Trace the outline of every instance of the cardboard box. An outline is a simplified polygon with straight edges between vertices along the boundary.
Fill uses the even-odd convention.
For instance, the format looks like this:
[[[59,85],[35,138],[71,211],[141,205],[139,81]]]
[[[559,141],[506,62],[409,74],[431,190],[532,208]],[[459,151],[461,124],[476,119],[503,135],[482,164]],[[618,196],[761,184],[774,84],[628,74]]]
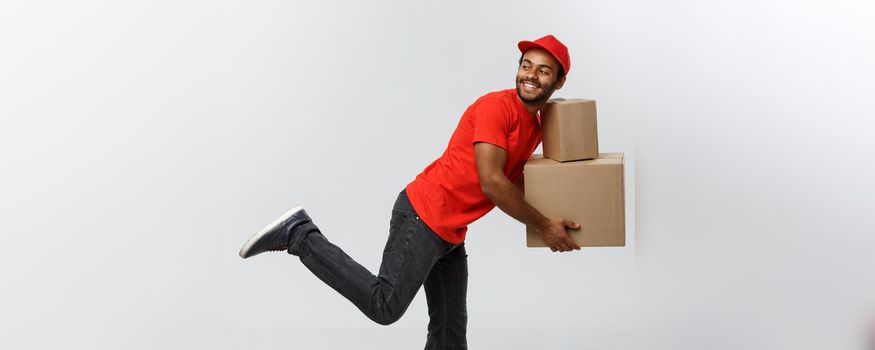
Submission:
[[[555,99],[549,101],[541,112],[541,126],[544,157],[556,160],[561,162],[597,158],[599,154],[597,133],[596,106],[594,100],[576,99]]]
[[[571,236],[580,246],[594,247],[601,246],[625,246],[624,161],[622,153],[601,153],[597,159],[569,162],[558,162],[535,154],[524,166],[524,189],[526,201],[550,218],[564,217],[578,223],[582,228],[568,231]],[[527,247],[545,247],[545,244],[533,227],[527,227]]]

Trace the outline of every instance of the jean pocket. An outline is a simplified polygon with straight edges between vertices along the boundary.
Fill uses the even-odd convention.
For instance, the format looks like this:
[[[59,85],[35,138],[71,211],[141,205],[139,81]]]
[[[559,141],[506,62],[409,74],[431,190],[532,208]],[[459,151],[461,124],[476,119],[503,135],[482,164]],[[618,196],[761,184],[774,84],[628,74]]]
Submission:
[[[407,222],[409,213],[403,209],[393,208],[389,228],[389,235],[384,249],[383,254],[388,254],[394,251],[400,236],[406,231]]]

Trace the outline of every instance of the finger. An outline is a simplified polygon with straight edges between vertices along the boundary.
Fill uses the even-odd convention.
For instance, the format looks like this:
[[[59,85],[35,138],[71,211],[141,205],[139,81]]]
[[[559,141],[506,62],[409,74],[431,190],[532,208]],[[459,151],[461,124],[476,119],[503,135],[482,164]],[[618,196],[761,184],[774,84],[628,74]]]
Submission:
[[[573,221],[567,219],[563,219],[563,224],[566,228],[567,227],[574,229],[579,229],[580,227],[581,226],[577,223]]]
[[[581,247],[572,239],[570,237],[566,239],[566,242],[571,249],[576,250],[580,250]]]
[[[553,246],[550,246],[550,248],[552,252],[556,252],[557,250],[557,248]]]
[[[567,243],[563,241],[558,244],[558,245],[560,248],[560,252],[565,252],[570,250],[569,246],[566,244]]]

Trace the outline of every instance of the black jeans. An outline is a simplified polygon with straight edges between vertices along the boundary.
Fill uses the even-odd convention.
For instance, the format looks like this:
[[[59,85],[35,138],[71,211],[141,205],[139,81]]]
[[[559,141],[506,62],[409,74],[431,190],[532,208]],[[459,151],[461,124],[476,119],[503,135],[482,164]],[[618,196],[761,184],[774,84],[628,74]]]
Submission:
[[[329,241],[313,223],[304,224],[295,229],[288,253],[299,256],[304,265],[323,281],[349,300],[369,318],[382,325],[388,325],[396,321],[404,314],[420,287],[424,285],[430,319],[425,349],[467,349],[466,334],[467,316],[466,301],[468,270],[464,243],[452,244],[443,240],[423,223],[412,207],[405,191],[401,191],[392,210],[389,235],[383,254],[379,274],[375,276]]]

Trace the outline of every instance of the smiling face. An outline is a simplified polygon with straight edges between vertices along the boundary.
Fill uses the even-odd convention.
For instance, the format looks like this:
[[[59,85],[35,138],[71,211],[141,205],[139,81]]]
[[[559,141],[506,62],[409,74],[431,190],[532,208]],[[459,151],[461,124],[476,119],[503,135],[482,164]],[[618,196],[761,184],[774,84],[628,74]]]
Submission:
[[[539,104],[547,101],[555,90],[560,89],[564,83],[566,77],[559,78],[560,70],[560,64],[552,55],[545,50],[538,48],[532,48],[525,52],[522,58],[516,77],[516,82],[517,94],[524,103],[533,104]]]

